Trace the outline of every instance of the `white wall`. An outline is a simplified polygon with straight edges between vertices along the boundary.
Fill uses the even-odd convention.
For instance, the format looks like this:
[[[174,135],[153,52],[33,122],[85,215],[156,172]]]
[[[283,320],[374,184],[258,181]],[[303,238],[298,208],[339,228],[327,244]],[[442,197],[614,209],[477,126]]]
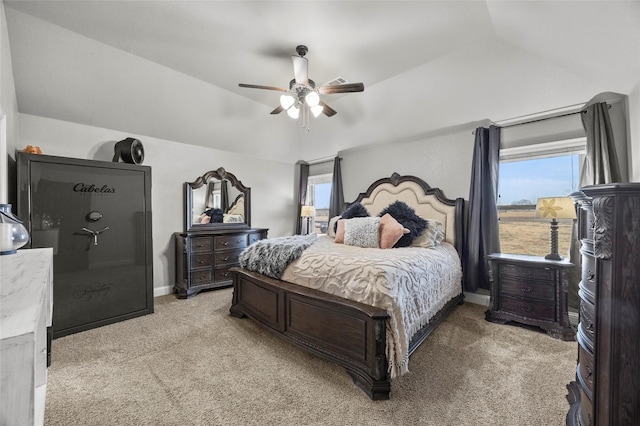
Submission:
[[[474,140],[473,130],[477,127],[489,125],[487,123],[479,122],[451,128],[435,134],[429,134],[410,142],[392,143],[365,148],[358,148],[342,151],[338,154],[343,158],[341,162],[345,202],[351,202],[372,183],[379,178],[388,177],[394,172],[404,175],[413,175],[421,178],[431,186],[440,188],[448,198],[468,198]]]
[[[117,131],[24,114],[20,114],[18,150],[28,145],[39,146],[46,155],[106,161],[112,161],[114,143],[127,137],[134,137],[141,140],[145,149],[144,165],[152,167],[153,256],[154,286],[156,295],[169,293],[174,283],[175,269],[175,254],[172,233],[184,231],[183,182],[191,182],[208,171],[222,167],[234,174],[252,191],[252,226],[269,228],[269,237],[288,235],[293,233],[295,211],[293,199],[294,165],[254,158],[238,154],[153,138],[148,136],[122,133]]]

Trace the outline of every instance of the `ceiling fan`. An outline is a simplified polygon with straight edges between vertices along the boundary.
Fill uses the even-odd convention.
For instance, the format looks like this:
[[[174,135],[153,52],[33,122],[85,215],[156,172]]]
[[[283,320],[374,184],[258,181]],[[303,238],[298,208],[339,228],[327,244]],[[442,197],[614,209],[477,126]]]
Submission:
[[[305,45],[300,45],[296,47],[297,56],[292,56],[294,74],[294,78],[289,83],[289,89],[279,87],[247,84],[239,83],[240,87],[271,90],[284,92],[280,97],[280,104],[270,114],[278,114],[283,111],[287,111],[287,115],[296,120],[302,112],[303,116],[303,120],[308,118],[309,111],[316,117],[323,113],[329,117],[335,115],[336,111],[320,99],[320,95],[345,93],[352,92],[360,92],[364,91],[364,83],[358,83],[332,84],[327,84],[317,87],[314,81],[308,78],[308,61],[304,56],[308,53],[308,49]]]

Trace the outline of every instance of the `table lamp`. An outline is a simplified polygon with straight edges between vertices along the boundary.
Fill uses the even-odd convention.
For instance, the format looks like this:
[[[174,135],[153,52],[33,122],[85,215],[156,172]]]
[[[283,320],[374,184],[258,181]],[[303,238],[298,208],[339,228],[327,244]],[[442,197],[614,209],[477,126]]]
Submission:
[[[301,217],[305,219],[306,221],[306,234],[310,234],[310,227],[311,217],[315,215],[315,210],[314,206],[304,205],[301,208]]]
[[[553,197],[539,198],[537,201],[535,216],[537,218],[551,218],[550,227],[550,232],[551,252],[545,256],[545,259],[552,260],[562,260],[563,258],[558,252],[558,232],[559,224],[556,219],[576,219],[575,207],[572,200],[567,196],[562,197]]]

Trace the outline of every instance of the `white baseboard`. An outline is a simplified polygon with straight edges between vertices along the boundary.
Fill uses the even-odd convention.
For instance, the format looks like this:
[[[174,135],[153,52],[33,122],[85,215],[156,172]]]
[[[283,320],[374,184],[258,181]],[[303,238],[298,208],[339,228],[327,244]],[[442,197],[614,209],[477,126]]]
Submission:
[[[166,286],[158,287],[154,287],[154,297],[158,297],[168,295],[173,293],[173,286],[168,285]]]
[[[486,306],[488,307],[490,303],[490,296],[476,293],[464,292],[464,301],[467,302],[481,305]]]

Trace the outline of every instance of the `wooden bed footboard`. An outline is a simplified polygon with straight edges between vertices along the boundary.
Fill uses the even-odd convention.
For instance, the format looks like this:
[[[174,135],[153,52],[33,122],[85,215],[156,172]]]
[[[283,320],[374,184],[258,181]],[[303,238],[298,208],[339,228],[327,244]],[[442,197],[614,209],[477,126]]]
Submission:
[[[335,296],[320,291],[273,279],[239,268],[232,268],[234,290],[230,315],[241,318],[247,315],[271,332],[308,351],[343,366],[351,376],[356,384],[373,400],[389,399],[390,387],[390,377],[387,372],[386,345],[386,322],[390,315],[385,310]]]
[[[312,353],[343,366],[356,384],[373,400],[389,399],[391,386],[386,355],[386,325],[389,315],[385,310],[339,297],[316,290],[274,279],[237,267],[232,269],[234,290],[230,315],[240,318],[247,316],[278,336]],[[454,307],[464,301],[461,294],[445,305],[411,341],[409,351],[410,355]]]

